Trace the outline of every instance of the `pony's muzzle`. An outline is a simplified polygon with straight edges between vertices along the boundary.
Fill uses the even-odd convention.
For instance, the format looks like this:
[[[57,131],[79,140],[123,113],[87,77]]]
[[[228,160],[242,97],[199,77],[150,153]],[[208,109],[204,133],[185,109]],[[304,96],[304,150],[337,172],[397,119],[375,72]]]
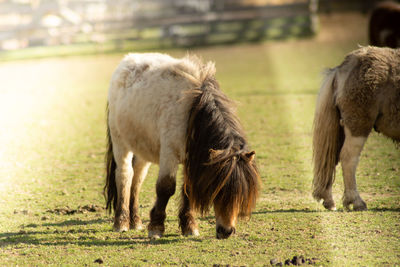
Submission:
[[[216,231],[216,235],[217,239],[226,239],[236,232],[236,231],[235,227],[231,227],[227,229],[220,225],[218,225]]]

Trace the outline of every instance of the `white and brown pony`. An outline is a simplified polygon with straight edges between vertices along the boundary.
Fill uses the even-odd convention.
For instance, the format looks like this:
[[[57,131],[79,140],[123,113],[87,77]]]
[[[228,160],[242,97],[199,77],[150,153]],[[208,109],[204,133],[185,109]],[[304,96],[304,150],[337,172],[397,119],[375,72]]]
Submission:
[[[347,55],[343,63],[339,66],[328,71],[321,87],[316,107],[313,134],[313,156],[314,168],[313,195],[316,200],[323,200],[324,208],[335,209],[335,205],[332,195],[332,186],[335,175],[335,168],[340,160],[342,168],[344,184],[343,206],[349,210],[351,204],[354,210],[366,210],[367,206],[360,196],[357,190],[355,174],[360,154],[369,134],[373,128],[396,142],[400,142],[400,49],[365,47],[354,51]]]
[[[152,53],[126,55],[112,76],[108,99],[108,151],[106,157],[107,176],[104,190],[107,202],[107,208],[115,210],[114,230],[119,231],[142,228],[142,223],[138,213],[140,188],[151,163],[159,164],[159,172],[156,187],[156,201],[150,213],[150,221],[147,228],[149,237],[158,238],[162,236],[165,230],[166,206],[170,197],[174,194],[176,185],[176,175],[179,163],[184,165],[184,181],[181,192],[181,202],[179,216],[179,223],[183,235],[198,235],[198,227],[194,217],[196,210],[203,214],[213,205],[216,219],[216,238],[228,238],[235,230],[235,225],[238,217],[249,216],[255,204],[259,186],[259,175],[254,159],[255,151],[250,151],[242,128],[234,112],[232,103],[221,91],[215,77],[215,68],[213,63],[204,64],[194,56],[176,59],[164,54]]]
[[[390,1],[386,1],[377,4],[377,5],[373,10],[370,17],[369,26],[369,34],[370,44],[374,46],[388,47],[395,48],[400,47],[400,4],[396,2]]]

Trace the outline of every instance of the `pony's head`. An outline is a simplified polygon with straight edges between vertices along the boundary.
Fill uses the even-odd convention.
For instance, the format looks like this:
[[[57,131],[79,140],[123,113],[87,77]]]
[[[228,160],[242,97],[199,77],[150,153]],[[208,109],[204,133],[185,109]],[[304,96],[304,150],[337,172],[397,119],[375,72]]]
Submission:
[[[227,238],[235,232],[236,223],[239,217],[249,217],[255,205],[258,194],[259,182],[259,175],[254,159],[255,155],[255,151],[247,152],[242,150],[232,151],[232,149],[222,150],[209,149],[209,161],[196,169],[200,171],[195,179],[189,179],[187,175],[185,177],[185,191],[188,196],[192,209],[199,211],[203,214],[207,213],[210,207],[213,206],[216,219],[216,234],[217,238]]]
[[[249,217],[255,205],[258,192],[259,177],[256,165],[254,159],[255,155],[254,151],[249,152],[239,151],[227,153],[226,151],[211,150],[210,165],[214,170],[214,174],[221,182],[217,184],[211,197],[213,203],[216,220],[216,234],[217,238],[228,238],[231,234],[235,233],[235,227],[238,217]]]
[[[216,218],[216,231],[217,238],[227,238],[235,231],[235,227],[238,217],[248,217],[255,205],[260,182],[259,175],[254,158],[255,152],[249,151],[243,130],[233,110],[233,103],[222,93],[214,77],[215,68],[209,64],[202,68],[203,78],[199,86],[194,94],[192,107],[190,111],[186,144],[186,156],[184,166],[185,179],[184,184],[184,192],[188,197],[191,208],[205,215],[213,205]]]

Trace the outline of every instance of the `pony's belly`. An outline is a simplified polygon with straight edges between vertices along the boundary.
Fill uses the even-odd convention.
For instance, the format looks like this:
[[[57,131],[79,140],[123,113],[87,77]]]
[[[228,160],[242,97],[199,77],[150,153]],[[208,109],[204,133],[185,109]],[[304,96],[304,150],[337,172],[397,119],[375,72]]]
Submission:
[[[387,122],[386,124],[382,123],[377,123],[375,128],[377,132],[379,132],[392,139],[395,140],[399,141],[400,139],[400,121],[398,121],[397,124],[392,122]]]
[[[132,150],[133,150],[133,153],[143,159],[143,160],[157,164],[159,164],[159,159],[160,151],[159,147],[154,147],[139,141],[139,142],[136,143]]]
[[[149,139],[149,134],[147,134],[144,128],[136,127],[132,127],[133,130],[128,132],[124,133],[125,138],[128,142],[130,149],[134,154],[147,161],[158,164],[159,162],[160,148],[160,144],[159,139],[154,132]],[[141,128],[141,131],[137,130]]]
[[[388,103],[386,102],[382,112],[378,117],[375,123],[374,127],[376,131],[380,132],[386,136],[391,138],[395,140],[400,140],[400,97],[397,102]]]

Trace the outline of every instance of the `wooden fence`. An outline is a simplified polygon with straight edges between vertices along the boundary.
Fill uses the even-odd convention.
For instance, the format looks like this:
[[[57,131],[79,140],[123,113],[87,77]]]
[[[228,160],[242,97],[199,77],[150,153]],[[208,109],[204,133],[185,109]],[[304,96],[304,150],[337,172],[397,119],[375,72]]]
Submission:
[[[162,13],[158,13],[144,12],[134,17],[134,24],[141,34],[153,30],[153,37],[161,36],[163,42],[172,42],[173,45],[200,45],[227,42],[252,41],[267,38],[284,38],[290,36],[296,36],[308,34],[312,34],[316,28],[316,22],[317,0],[303,0],[285,4],[275,5],[242,5],[231,3],[234,1],[219,1],[219,5],[210,5],[209,10],[203,11],[191,11],[176,13],[180,9],[169,10],[165,7]]]
[[[61,1],[53,0],[0,0],[0,50],[13,49],[35,46],[57,45],[92,42],[97,43],[126,40],[152,40],[163,44],[182,45],[186,46],[210,44],[225,42],[251,41],[269,38],[285,38],[289,36],[300,36],[314,33],[316,29],[318,0],[65,0]]]

